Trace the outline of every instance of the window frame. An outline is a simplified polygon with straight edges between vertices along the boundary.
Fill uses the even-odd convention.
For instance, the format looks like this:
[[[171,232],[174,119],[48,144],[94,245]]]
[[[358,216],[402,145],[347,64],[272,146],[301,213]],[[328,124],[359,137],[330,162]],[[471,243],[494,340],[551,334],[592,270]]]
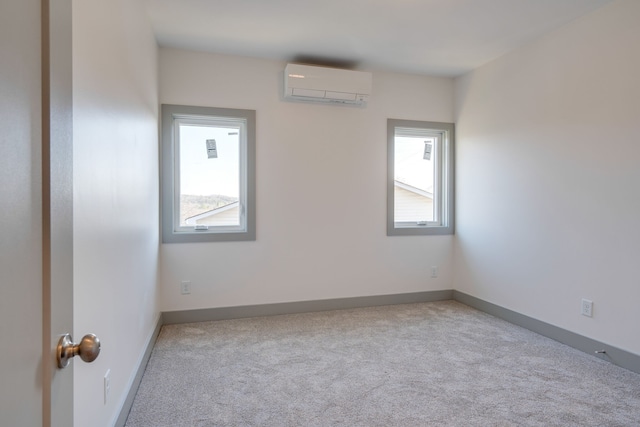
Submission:
[[[392,119],[387,119],[387,236],[427,235],[449,235],[454,234],[454,153],[455,127],[453,123]],[[406,136],[411,135],[410,129],[416,129],[415,135],[423,136],[436,139],[432,149],[432,154],[436,171],[434,181],[434,220],[425,223],[413,222],[395,222],[395,139],[398,130]]]
[[[185,243],[231,241],[256,241],[255,170],[255,128],[256,112],[252,110],[163,104],[161,108],[161,134],[162,138],[161,145],[161,230],[163,243]],[[178,185],[179,177],[178,127],[179,123],[213,123],[217,121],[222,123],[235,122],[242,123],[246,135],[240,138],[240,179],[241,193],[240,197],[241,221],[240,226],[219,226],[209,227],[205,230],[199,230],[195,227],[180,226],[179,215]]]

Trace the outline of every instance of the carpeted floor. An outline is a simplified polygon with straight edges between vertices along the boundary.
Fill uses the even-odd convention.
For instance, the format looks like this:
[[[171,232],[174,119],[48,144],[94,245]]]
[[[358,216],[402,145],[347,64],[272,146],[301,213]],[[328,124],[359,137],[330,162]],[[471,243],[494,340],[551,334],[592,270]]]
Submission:
[[[127,422],[126,427],[210,426],[640,426],[640,375],[618,367],[456,302],[446,301],[281,316],[164,326],[151,356]]]

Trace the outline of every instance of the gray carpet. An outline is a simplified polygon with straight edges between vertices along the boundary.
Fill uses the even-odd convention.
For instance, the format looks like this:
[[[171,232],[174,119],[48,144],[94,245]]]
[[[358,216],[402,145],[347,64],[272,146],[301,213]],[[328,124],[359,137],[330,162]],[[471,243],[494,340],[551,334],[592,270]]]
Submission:
[[[446,301],[326,312],[164,326],[151,356],[127,422],[126,427],[210,426],[640,426],[640,375],[618,367],[456,302]]]

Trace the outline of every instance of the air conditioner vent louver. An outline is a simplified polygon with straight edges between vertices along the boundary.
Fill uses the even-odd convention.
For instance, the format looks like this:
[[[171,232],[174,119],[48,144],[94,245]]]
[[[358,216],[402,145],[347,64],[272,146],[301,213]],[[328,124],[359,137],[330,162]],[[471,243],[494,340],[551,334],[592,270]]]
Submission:
[[[361,105],[367,102],[371,94],[372,82],[372,73],[340,69],[294,64],[288,64],[285,69],[284,74],[285,81],[284,86],[284,99],[318,102]]]

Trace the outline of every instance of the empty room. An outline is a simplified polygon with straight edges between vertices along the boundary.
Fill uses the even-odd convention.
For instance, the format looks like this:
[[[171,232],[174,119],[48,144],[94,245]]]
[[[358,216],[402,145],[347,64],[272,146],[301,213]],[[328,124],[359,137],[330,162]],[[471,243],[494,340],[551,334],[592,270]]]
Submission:
[[[0,18],[2,224],[0,308],[2,339],[20,351],[1,352],[0,425],[12,426],[487,426],[640,426],[640,279],[640,160],[640,3],[636,0],[525,0],[323,1],[23,0],[3,3]]]

